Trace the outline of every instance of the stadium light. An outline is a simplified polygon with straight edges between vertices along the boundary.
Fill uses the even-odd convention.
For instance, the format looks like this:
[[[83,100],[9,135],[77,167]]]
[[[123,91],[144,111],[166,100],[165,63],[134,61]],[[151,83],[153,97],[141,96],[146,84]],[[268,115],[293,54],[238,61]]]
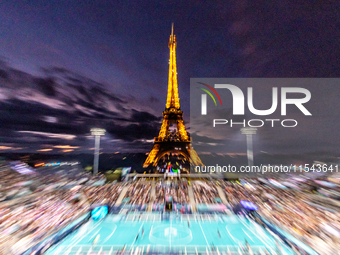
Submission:
[[[248,166],[253,166],[254,159],[253,158],[253,146],[252,135],[256,135],[256,130],[258,129],[249,127],[247,128],[241,128],[241,132],[246,135],[247,143],[247,150]]]
[[[94,158],[93,171],[93,175],[97,175],[98,173],[99,156],[100,140],[100,136],[106,135],[105,134],[106,130],[104,129],[96,128],[92,128],[91,130],[91,134],[95,136],[95,145]]]

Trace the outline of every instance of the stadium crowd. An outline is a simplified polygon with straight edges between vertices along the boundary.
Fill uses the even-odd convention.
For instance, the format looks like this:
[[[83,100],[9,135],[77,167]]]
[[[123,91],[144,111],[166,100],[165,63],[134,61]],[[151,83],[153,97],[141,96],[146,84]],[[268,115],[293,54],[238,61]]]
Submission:
[[[38,186],[45,180],[36,173],[24,175],[5,167],[0,166],[0,191],[6,194],[6,199],[0,202],[0,254],[18,254],[59,230],[63,228],[71,222],[88,212],[91,205],[107,204],[113,207],[125,187],[126,192],[124,196],[128,204],[137,205],[144,205],[152,201],[159,204],[163,203],[166,196],[171,196],[174,203],[183,204],[190,204],[189,190],[191,185],[196,204],[214,204],[223,202],[220,197],[221,189],[230,208],[236,207],[243,200],[253,202],[258,208],[258,214],[268,221],[284,230],[316,250],[321,254],[339,254],[340,246],[340,212],[320,205],[313,204],[310,193],[292,189],[284,189],[264,184],[258,181],[250,180],[244,183],[225,181],[190,180],[190,182],[179,180],[174,181],[160,180],[154,183],[144,180],[139,180],[130,182],[99,185],[98,181],[103,177],[93,177],[77,173],[71,176],[67,175],[57,175],[49,174],[49,180],[47,185]],[[27,184],[31,192],[20,196],[8,196],[12,190]]]
[[[58,188],[71,188],[77,185],[82,184],[92,185],[97,182],[105,183],[105,179],[104,175],[93,176],[75,167],[68,167],[66,166],[61,169],[52,168],[48,168],[36,171],[25,164],[20,162],[14,162],[10,166],[0,162],[0,201],[7,201],[32,194],[38,192],[52,190]]]
[[[1,166],[0,177],[0,202],[2,201],[9,200],[18,196],[26,194],[30,194],[32,193],[27,187],[27,185],[32,183],[35,181],[36,177],[31,175],[23,175],[17,172],[10,169],[9,167]]]
[[[144,182],[139,181],[132,183],[129,187],[124,198],[129,199],[128,202],[128,204],[138,205],[142,205],[147,204],[150,200],[151,184],[148,184]]]
[[[203,203],[208,204],[214,204],[219,202],[215,200],[217,199],[215,198],[219,198],[219,195],[216,187],[214,183],[209,181],[210,182],[206,182],[196,181],[198,182],[193,182],[192,186],[196,203],[201,204]]]
[[[232,206],[239,204],[241,200],[251,201],[259,207],[258,213],[273,224],[280,227],[295,236],[308,245],[323,254],[337,254],[340,249],[340,212],[330,210],[324,207],[310,204],[309,194],[291,189],[287,190],[274,187],[270,187],[266,185],[241,185],[236,183],[224,182],[225,193],[228,200]]]
[[[17,253],[23,249],[27,249],[30,245],[40,241],[57,230],[61,227],[65,226],[77,218],[82,214],[88,210],[89,206],[88,202],[77,196],[77,191],[65,190],[66,191],[60,190],[56,191],[39,193],[28,198],[22,199],[21,203],[17,203],[13,205],[9,204],[0,204],[0,251],[4,251],[10,247],[11,247],[11,251]],[[6,242],[7,247],[3,247]]]
[[[186,182],[180,181],[175,183],[171,182],[163,181],[158,181],[155,188],[156,190],[155,194],[156,193],[157,195],[154,201],[154,204],[163,204],[166,196],[171,196],[173,200],[174,203],[185,205],[183,204],[189,204],[188,185]]]
[[[3,199],[0,203],[0,254],[19,254],[48,236],[61,229],[88,211],[92,204],[107,204],[112,205],[116,202],[123,185],[119,184],[112,184],[93,186],[92,185],[101,180],[103,176],[97,176],[93,177],[86,173],[72,172],[62,174],[59,172],[53,174],[48,172],[44,175],[38,172],[31,172],[22,174],[14,170],[7,165],[2,164],[0,167],[0,193]]]
[[[107,204],[112,207],[118,198],[120,193],[123,188],[123,184],[118,184],[114,185],[110,184],[105,184],[107,185],[97,186],[86,186],[80,190],[84,193],[84,194],[87,200],[90,204]]]

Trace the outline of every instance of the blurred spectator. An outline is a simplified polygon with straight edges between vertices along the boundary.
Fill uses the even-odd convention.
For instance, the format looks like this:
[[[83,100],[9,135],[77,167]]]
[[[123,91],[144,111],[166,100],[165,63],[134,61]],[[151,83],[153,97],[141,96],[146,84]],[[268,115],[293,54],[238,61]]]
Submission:
[[[196,203],[200,204],[204,203],[209,204],[213,204],[217,203],[216,199],[214,198],[219,198],[219,195],[214,183],[212,182],[208,182],[195,181],[192,186]]]
[[[136,183],[131,184],[127,191],[125,195],[125,198],[129,198],[129,199],[128,203],[131,204],[140,205],[147,204],[150,200],[150,198],[151,184],[145,184],[140,181],[134,182]]]

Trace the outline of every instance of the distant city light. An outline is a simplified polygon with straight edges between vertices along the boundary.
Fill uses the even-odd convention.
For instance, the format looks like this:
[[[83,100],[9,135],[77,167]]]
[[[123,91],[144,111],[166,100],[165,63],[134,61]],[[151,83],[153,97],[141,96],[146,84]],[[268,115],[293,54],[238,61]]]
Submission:
[[[44,167],[59,166],[66,166],[64,165],[72,166],[80,164],[80,162],[52,162],[50,163],[39,163],[34,165],[34,167]]]

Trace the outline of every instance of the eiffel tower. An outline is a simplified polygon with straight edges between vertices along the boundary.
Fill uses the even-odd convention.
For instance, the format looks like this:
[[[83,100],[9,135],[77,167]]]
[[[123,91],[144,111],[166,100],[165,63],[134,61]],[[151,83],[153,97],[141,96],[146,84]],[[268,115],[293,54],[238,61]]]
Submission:
[[[191,166],[198,166],[203,165],[199,157],[196,152],[192,147],[190,142],[191,140],[187,133],[186,129],[183,122],[183,113],[180,108],[177,79],[176,54],[176,38],[173,32],[173,23],[168,47],[169,45],[170,52],[169,69],[168,88],[166,106],[163,112],[163,120],[158,137],[154,137],[154,145],[146,160],[142,166],[145,168],[152,164],[155,167],[163,156],[173,153],[184,157],[186,162],[189,162]],[[176,126],[176,130],[170,130],[170,125]],[[189,172],[188,168],[185,172]]]

